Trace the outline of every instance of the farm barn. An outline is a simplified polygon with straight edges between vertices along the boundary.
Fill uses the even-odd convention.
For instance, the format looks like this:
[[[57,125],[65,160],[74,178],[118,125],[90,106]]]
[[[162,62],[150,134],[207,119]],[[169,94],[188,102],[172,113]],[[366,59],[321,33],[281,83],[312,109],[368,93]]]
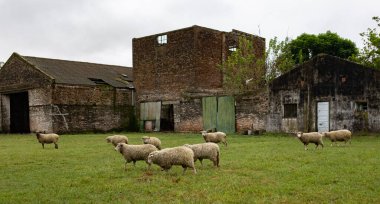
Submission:
[[[293,132],[299,130],[306,132],[315,131],[319,132],[346,128],[353,131],[380,131],[380,72],[340,58],[328,55],[321,54],[302,64],[285,74],[275,79],[269,86],[270,92],[269,96],[270,100],[267,129],[269,131],[280,132]]]
[[[12,55],[0,70],[0,131],[8,133],[26,133],[40,131],[63,133],[72,132],[99,131],[119,130],[128,128],[133,113],[134,90],[132,69],[128,67],[115,66],[71,61],[24,56],[14,53]]]
[[[140,127],[145,130],[187,132],[195,132],[205,129],[214,129],[227,132],[243,131],[249,129],[265,129],[265,118],[268,102],[267,92],[254,96],[237,99],[224,93],[222,85],[223,76],[218,67],[237,46],[237,40],[239,36],[245,36],[253,41],[256,57],[263,57],[265,48],[265,39],[254,35],[235,30],[228,32],[220,31],[195,25],[190,27],[163,33],[133,39],[133,68],[137,98],[136,103],[139,110]]]

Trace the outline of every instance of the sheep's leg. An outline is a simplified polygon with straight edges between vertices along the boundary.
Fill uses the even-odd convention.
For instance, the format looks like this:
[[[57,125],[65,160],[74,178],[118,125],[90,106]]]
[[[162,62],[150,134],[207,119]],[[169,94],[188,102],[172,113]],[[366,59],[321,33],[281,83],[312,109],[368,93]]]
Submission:
[[[55,144],[55,149],[58,149],[58,144],[57,143],[53,143]]]
[[[192,167],[194,174],[197,174],[197,172],[195,168],[195,166]]]
[[[223,142],[226,148],[227,146],[227,141]]]
[[[199,159],[199,160],[201,164],[201,166],[203,166],[203,162],[202,164],[203,159]]]
[[[133,164],[135,168],[135,166],[136,160],[133,160]]]
[[[125,167],[124,170],[127,170],[127,162],[128,164],[127,160],[125,163]]]
[[[307,150],[307,144],[304,144],[304,150]]]
[[[187,166],[186,165],[182,165],[183,169],[183,175],[184,175],[187,169]]]

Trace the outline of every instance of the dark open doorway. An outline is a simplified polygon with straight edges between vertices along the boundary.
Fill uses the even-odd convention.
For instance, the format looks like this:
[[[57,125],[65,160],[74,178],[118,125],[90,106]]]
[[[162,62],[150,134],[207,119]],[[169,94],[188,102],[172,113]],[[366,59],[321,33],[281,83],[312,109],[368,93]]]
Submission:
[[[9,94],[10,102],[10,132],[13,133],[30,133],[29,116],[29,106],[28,93],[26,92],[21,92],[19,93]]]
[[[166,105],[162,105],[161,108],[161,122],[160,120],[161,131],[174,131],[174,111],[173,104],[168,104]]]

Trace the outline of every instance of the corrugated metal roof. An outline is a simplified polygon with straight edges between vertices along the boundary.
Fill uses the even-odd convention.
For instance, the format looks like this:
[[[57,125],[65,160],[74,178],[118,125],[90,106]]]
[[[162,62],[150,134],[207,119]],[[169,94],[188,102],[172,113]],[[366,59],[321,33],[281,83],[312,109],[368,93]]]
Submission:
[[[20,56],[36,68],[41,70],[44,73],[55,79],[55,83],[63,84],[82,85],[96,85],[98,84],[96,79],[99,79],[114,87],[121,88],[134,88],[133,83],[133,72],[131,67],[127,67],[111,65],[98,64],[94,63],[71,61],[55,59],[43,58],[27,56]]]

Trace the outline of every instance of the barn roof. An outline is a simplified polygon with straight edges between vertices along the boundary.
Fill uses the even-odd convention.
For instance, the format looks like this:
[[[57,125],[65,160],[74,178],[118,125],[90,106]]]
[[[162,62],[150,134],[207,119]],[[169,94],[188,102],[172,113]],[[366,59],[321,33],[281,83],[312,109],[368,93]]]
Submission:
[[[55,83],[61,84],[82,85],[87,85],[108,84],[114,87],[121,88],[134,88],[133,83],[133,72],[131,67],[118,66],[83,62],[54,59],[35,57],[28,56],[24,56],[18,55],[37,69],[47,75],[51,78],[54,79]]]

